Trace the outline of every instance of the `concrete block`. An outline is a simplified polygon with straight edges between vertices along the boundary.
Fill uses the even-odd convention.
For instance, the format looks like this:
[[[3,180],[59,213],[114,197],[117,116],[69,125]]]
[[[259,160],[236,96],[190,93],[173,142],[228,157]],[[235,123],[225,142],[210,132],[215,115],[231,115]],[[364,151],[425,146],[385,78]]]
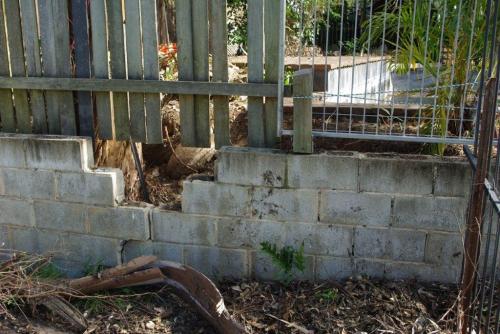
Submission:
[[[407,227],[423,229],[457,232],[463,229],[467,204],[466,199],[457,197],[411,196],[396,196],[394,204],[394,226],[401,227]]]
[[[414,160],[409,161],[404,159],[364,158],[360,160],[360,169],[359,173],[360,181],[360,191],[367,192],[397,193],[406,194],[432,194],[433,182],[433,167],[432,162],[428,161]]]
[[[11,134],[0,134],[0,167],[22,168],[26,168],[26,159],[25,155],[26,151],[26,144],[24,139],[22,136]]]
[[[320,195],[320,221],[325,222],[371,226],[389,226],[391,221],[391,196],[380,194],[331,191],[322,191]]]
[[[358,257],[369,258],[390,258],[390,241],[391,243],[390,231],[389,229],[381,228],[380,229],[359,227],[361,228],[355,228],[354,233],[354,256]]]
[[[286,278],[277,266],[273,263],[272,259],[261,251],[252,251],[250,256],[251,256],[252,269],[251,273],[253,278],[255,279],[267,281],[278,281],[282,280]],[[305,268],[303,272],[296,270],[292,271],[292,280],[296,280],[300,281],[305,280],[314,280],[314,256],[304,256]]]
[[[158,257],[158,259],[176,262],[183,263],[183,246],[179,244],[173,244],[158,242],[149,241],[127,241],[124,246],[124,249],[122,254],[124,262],[127,262],[131,260],[140,256],[149,255],[154,255]]]
[[[182,210],[185,213],[202,214],[220,216],[227,216],[248,217],[250,214],[250,189],[246,187],[202,181],[187,181],[183,183]]]
[[[436,163],[436,177],[434,189],[434,194],[437,196],[456,196],[467,197],[470,191],[471,184],[472,170],[467,162],[462,163],[454,162]]]
[[[283,247],[286,241],[286,235],[288,228],[287,223],[259,220],[223,220],[217,222],[218,245],[223,247],[236,248],[247,248],[260,249],[260,244],[265,241],[275,244],[280,247]]]
[[[53,199],[55,195],[55,186],[54,181],[55,177],[54,172],[37,170],[21,169],[4,168],[0,170],[0,194],[15,197],[30,199]]]
[[[87,235],[68,233],[64,242],[64,248],[67,254],[66,258],[71,260],[89,265],[101,264],[105,266],[114,266],[118,264],[121,257],[121,251],[120,240]]]
[[[287,156],[282,151],[269,149],[257,148],[229,147],[223,147],[218,153],[218,157],[216,163],[216,176],[218,182],[235,184],[259,186],[281,187],[285,186],[286,174],[286,162]]]
[[[221,279],[225,278],[232,279],[248,277],[248,270],[249,268],[247,256],[247,252],[243,250],[217,248],[213,247],[195,246],[185,246],[184,250],[185,262],[188,265],[200,271],[211,278]]]
[[[13,248],[13,247],[8,227],[4,225],[0,225],[0,249],[8,249]]]
[[[17,200],[5,198],[0,198],[0,225],[7,225],[30,226],[34,226],[34,221],[33,206],[31,202],[27,201]]]
[[[11,248],[17,251],[28,252],[34,254],[45,254],[47,251],[41,248],[39,242],[40,235],[40,231],[34,228],[25,228],[17,227],[15,228],[11,227],[9,229],[11,241]]]
[[[283,221],[316,222],[318,219],[318,192],[314,190],[294,189],[257,188],[256,188],[252,194],[251,207],[252,217],[259,219],[265,219]]]
[[[84,205],[68,203],[43,201],[34,201],[35,224],[38,228],[81,233],[86,233],[86,206]]]
[[[358,169],[359,157],[349,152],[337,154],[303,155],[288,155],[288,183],[289,187],[296,188],[328,189],[357,191],[358,179]]]
[[[385,276],[385,261],[373,259],[354,259],[355,275],[359,275],[365,277],[381,279]]]
[[[316,256],[316,278],[319,280],[336,280],[340,281],[348,278],[353,275],[355,266],[354,265],[354,260],[349,258],[342,258],[328,257]]]
[[[386,278],[394,280],[409,280],[413,279],[419,281],[426,282],[457,283],[460,279],[460,267],[444,266],[435,266],[427,264],[408,262],[387,262],[385,268],[385,274]]]
[[[298,224],[288,224],[287,240],[286,244],[298,248],[303,242],[304,244],[305,254],[326,255],[340,257],[347,257],[352,255],[353,233],[353,228],[346,226],[340,226],[320,224]]]
[[[31,136],[25,139],[26,151],[26,164],[28,168],[65,171],[86,171],[94,165],[92,144],[91,139],[85,138],[58,136]]]
[[[425,253],[425,261],[430,264],[461,266],[464,252],[464,243],[462,235],[455,233],[442,233],[432,232],[428,235]]]
[[[121,171],[117,169],[111,169],[107,170],[99,170],[89,173],[56,173],[56,199],[61,201],[82,203],[95,205],[108,206],[114,206],[122,202],[124,198],[124,186],[123,175]]]
[[[115,208],[93,207],[88,207],[88,213],[89,233],[93,235],[128,240],[146,240],[150,238],[150,232],[148,216],[148,209],[136,207],[119,207]]]
[[[217,240],[216,225],[225,219],[207,216],[187,214],[176,212],[164,211],[155,209],[152,213],[152,239],[156,241],[171,242],[185,244],[205,245],[210,246],[215,245]]]
[[[423,262],[425,257],[425,253],[427,233],[422,231],[408,230],[389,229],[390,243],[390,253],[389,255],[392,260],[401,261]]]

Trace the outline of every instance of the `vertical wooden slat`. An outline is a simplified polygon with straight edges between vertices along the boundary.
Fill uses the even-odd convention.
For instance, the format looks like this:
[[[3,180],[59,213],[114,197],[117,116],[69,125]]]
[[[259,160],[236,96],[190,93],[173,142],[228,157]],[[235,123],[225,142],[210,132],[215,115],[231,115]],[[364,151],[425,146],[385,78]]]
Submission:
[[[158,40],[157,31],[156,0],[140,0],[141,7],[143,42],[144,76],[144,80],[159,80]],[[145,94],[145,107],[146,121],[147,143],[152,143],[159,144],[163,142],[160,98],[160,94]]]
[[[125,0],[126,44],[128,79],[132,79],[139,80],[143,79],[142,60],[141,24],[141,17],[139,0]],[[146,142],[146,123],[144,109],[144,94],[138,93],[129,93],[130,128],[130,134],[133,141],[142,142]]]
[[[36,0],[20,0],[22,32],[23,37],[26,67],[26,72],[29,77],[42,77],[42,70],[40,48],[40,43],[38,29],[38,21],[36,5]],[[30,96],[31,107],[33,119],[33,132],[38,133],[48,133],[45,111],[45,103],[43,93],[41,90],[32,90],[29,92]]]
[[[279,58],[280,18],[280,1],[277,0],[265,1],[264,16],[265,54],[265,83],[278,83],[280,70],[279,63]],[[278,102],[277,98],[266,97],[265,100],[264,119],[265,133],[265,147],[274,147],[276,143],[277,133],[277,124]]]
[[[26,72],[21,27],[20,9],[18,0],[5,0],[5,16],[7,28],[7,37],[9,48],[11,71],[13,77],[22,77],[26,76]],[[17,128],[21,133],[31,133],[30,108],[29,109],[28,95],[26,90],[14,90],[14,100]]]
[[[193,72],[193,31],[191,11],[191,1],[187,0],[176,0],[176,26],[178,49],[179,80],[184,81],[191,81],[194,79]],[[197,141],[196,138],[195,119],[194,106],[194,96],[190,95],[179,95],[181,133],[181,139],[182,145],[189,147],[196,146]]]
[[[112,79],[126,79],[126,68],[124,42],[123,23],[123,9],[121,0],[106,0],[107,8],[109,39],[109,44],[111,75]],[[115,131],[115,136],[116,140],[130,140],[130,129],[127,93],[113,93],[112,95]]]
[[[228,35],[227,31],[226,12],[226,0],[211,0],[210,22],[211,32],[212,63],[213,69],[212,82],[228,82],[228,67],[227,44]],[[215,147],[219,148],[223,146],[230,145],[229,116],[229,97],[225,96],[213,96],[214,120],[214,135]]]
[[[90,2],[91,22],[92,42],[93,74],[95,78],[102,79],[109,79],[109,69],[108,48],[107,43],[108,39],[107,32],[107,24],[105,0],[93,0]],[[113,139],[113,116],[111,106],[110,92],[94,92],[96,102],[97,120],[97,128],[100,139]]]
[[[75,76],[79,78],[90,78],[90,59],[89,30],[88,13],[89,9],[86,0],[72,0],[72,14],[73,32],[75,44]],[[77,92],[79,123],[79,135],[83,136],[94,137],[93,122],[93,106],[91,92]]]
[[[307,97],[312,96],[313,90],[313,73],[311,69],[305,69],[295,72],[293,84],[294,105],[293,116],[293,127],[294,131],[293,138],[293,151],[296,153],[313,153],[312,138],[312,99]]]
[[[15,132],[16,130],[14,111],[12,100],[12,93],[10,89],[0,89],[0,114],[1,128],[3,132]],[[0,62],[0,75],[6,77],[10,76],[9,63],[8,56],[7,39],[5,27],[4,12],[4,1],[0,1],[0,59],[3,59]]]
[[[264,40],[264,0],[248,0],[248,82],[253,83],[262,83],[264,70],[263,66]],[[265,147],[264,113],[263,97],[248,97],[248,145],[252,147]]]
[[[71,77],[70,51],[69,36],[69,26],[68,3],[65,1],[38,1],[40,25],[40,31],[42,51],[42,60],[44,76],[51,77]],[[74,106],[73,96],[72,92],[58,91],[46,91],[46,101],[49,133],[54,134],[76,135],[76,120]]]
[[[208,0],[192,0],[192,12],[193,36],[193,59],[194,81],[209,81],[209,47],[208,42],[209,38],[208,17]],[[201,147],[210,147],[210,127],[209,104],[209,96],[195,95],[194,103],[196,138],[196,146]]]

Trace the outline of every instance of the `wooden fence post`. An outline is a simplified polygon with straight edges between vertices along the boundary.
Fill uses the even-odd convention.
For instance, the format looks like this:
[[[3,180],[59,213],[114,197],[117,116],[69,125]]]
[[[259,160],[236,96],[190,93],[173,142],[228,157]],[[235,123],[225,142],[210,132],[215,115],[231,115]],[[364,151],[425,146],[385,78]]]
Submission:
[[[293,84],[293,102],[294,106],[293,119],[293,126],[294,130],[293,141],[293,153],[313,153],[312,132],[312,98],[311,98],[313,91],[313,74],[312,69],[305,69],[295,72]]]

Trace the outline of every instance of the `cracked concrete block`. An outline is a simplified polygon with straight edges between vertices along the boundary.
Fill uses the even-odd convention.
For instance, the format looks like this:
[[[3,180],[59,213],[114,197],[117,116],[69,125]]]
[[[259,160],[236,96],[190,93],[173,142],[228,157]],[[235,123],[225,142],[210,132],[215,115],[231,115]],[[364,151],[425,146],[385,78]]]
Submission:
[[[185,246],[184,249],[185,263],[190,266],[200,271],[210,277],[218,279],[238,279],[248,277],[249,271],[248,273],[249,266],[247,256],[247,252],[243,250],[233,249],[227,249],[211,247],[197,246]]]
[[[391,221],[391,196],[383,194],[375,194],[335,191],[321,191],[320,198],[320,222],[373,226],[389,226]]]
[[[258,219],[285,221],[314,222],[318,221],[318,192],[314,190],[294,189],[257,188],[255,188],[252,195],[251,204],[252,217]]]
[[[55,174],[50,171],[24,169],[0,168],[0,194],[15,197],[29,199],[54,199],[55,193],[55,186],[54,182],[55,178]]]
[[[465,221],[465,213],[467,206],[467,202],[464,198],[454,197],[420,196],[396,196],[394,204],[394,226],[400,227],[447,231],[454,232],[458,232],[463,229]]]
[[[297,248],[303,243],[304,243],[305,254],[326,255],[340,257],[347,257],[352,255],[353,233],[353,228],[346,226],[340,226],[321,224],[307,224],[295,223],[293,224],[288,224],[287,240],[286,244],[291,246]]]
[[[250,214],[250,194],[251,189],[247,187],[203,181],[185,181],[183,184],[182,209],[183,213],[201,214],[217,216],[227,216],[248,217]]]
[[[410,161],[402,159],[378,158],[362,158],[360,161],[360,170],[359,174],[360,182],[360,191],[365,192],[397,193],[406,194],[432,194],[433,186],[433,178],[434,174],[432,161],[421,160],[413,159]]]
[[[146,240],[150,238],[150,231],[147,208],[131,207],[119,207],[115,208],[95,207],[88,207],[87,213],[88,211],[89,234],[126,240]]]
[[[340,258],[332,257],[316,256],[316,279],[321,280],[336,280],[341,281],[346,279],[352,276],[354,272],[354,260],[349,258]]]
[[[188,214],[154,209],[152,213],[152,239],[155,241],[172,242],[186,244],[204,245],[211,246],[216,244],[217,240],[216,226],[222,221],[234,221],[234,219],[227,219],[208,216]]]
[[[216,178],[217,182],[244,185],[281,187],[285,186],[286,176],[286,163],[287,155],[279,150],[260,148],[228,147],[223,147],[218,153],[218,157],[216,163]]]
[[[328,189],[357,191],[358,179],[358,167],[359,159],[358,155],[348,152],[341,152],[337,153],[332,153],[316,155],[288,155],[288,183],[289,187],[296,188]]]

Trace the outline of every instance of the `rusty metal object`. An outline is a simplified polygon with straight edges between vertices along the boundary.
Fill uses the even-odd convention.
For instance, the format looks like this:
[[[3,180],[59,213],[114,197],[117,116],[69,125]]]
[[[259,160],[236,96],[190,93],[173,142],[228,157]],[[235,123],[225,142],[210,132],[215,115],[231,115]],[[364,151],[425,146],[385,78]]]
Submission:
[[[467,315],[472,304],[472,295],[477,275],[476,270],[478,263],[479,250],[481,245],[480,236],[485,200],[484,181],[487,176],[491,152],[491,144],[493,137],[495,118],[496,82],[497,78],[490,78],[486,85],[486,93],[482,113],[480,128],[479,140],[477,150],[477,167],[474,175],[472,191],[468,210],[465,240],[464,262],[461,286],[460,313],[459,325],[462,334],[467,334],[470,324],[470,320]]]

